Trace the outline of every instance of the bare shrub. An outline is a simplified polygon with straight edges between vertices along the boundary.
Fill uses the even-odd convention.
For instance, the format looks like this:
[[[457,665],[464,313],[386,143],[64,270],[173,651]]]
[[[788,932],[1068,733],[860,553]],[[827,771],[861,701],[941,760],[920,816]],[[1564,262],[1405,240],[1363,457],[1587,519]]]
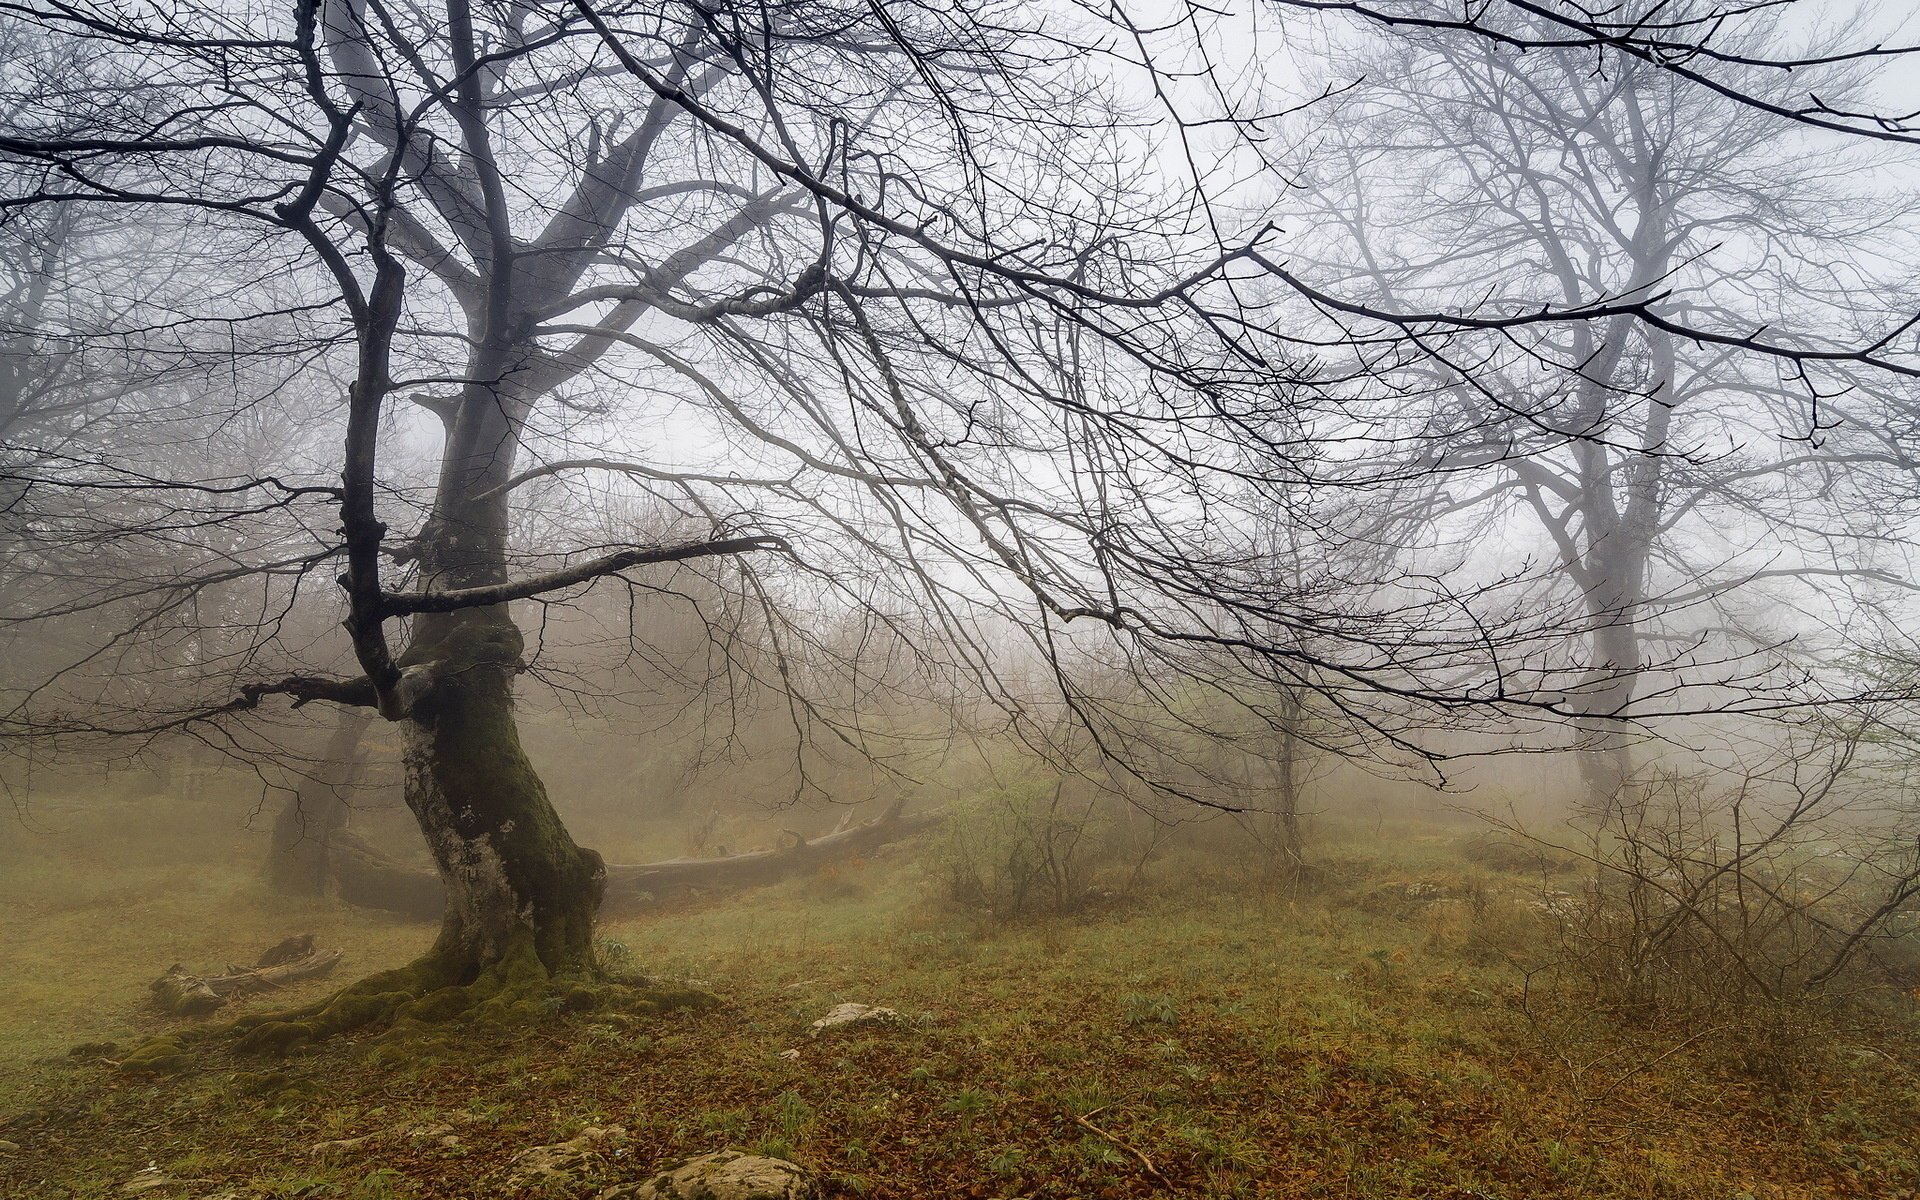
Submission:
[[[1920,897],[1920,848],[1899,822],[1877,828],[1868,799],[1878,779],[1872,765],[1860,763],[1860,739],[1852,734],[1825,728],[1810,738],[1793,738],[1760,769],[1713,775],[1656,770],[1623,788],[1584,852],[1593,872],[1570,890],[1545,887],[1532,903],[1555,927],[1553,971],[1569,976],[1600,1008],[1633,1023],[1671,1022],[1698,1033],[1719,1032],[1744,1071],[1782,1085],[1802,1075],[1836,1012],[1907,1003],[1902,994],[1920,983],[1920,947],[1915,946],[1916,897]]]
[[[993,790],[960,805],[946,823],[945,838],[937,853],[937,869],[950,901],[1001,920],[1038,915],[1065,915],[1081,911],[1094,901],[1130,886],[1159,842],[1156,830],[1136,830],[1124,798],[1081,781],[1065,778],[1028,780]]]

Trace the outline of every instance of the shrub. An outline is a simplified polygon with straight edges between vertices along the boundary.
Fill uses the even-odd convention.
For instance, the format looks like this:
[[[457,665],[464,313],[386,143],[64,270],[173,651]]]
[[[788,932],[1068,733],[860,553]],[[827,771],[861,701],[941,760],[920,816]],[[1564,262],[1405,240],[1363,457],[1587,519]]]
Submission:
[[[1102,893],[1096,882],[1102,870],[1123,862],[1128,839],[1120,819],[1125,801],[1096,789],[1071,786],[1066,779],[1032,780],[991,791],[961,806],[946,823],[944,839],[937,852],[937,869],[951,901],[1002,920],[1035,915],[1064,915],[1080,911]]]

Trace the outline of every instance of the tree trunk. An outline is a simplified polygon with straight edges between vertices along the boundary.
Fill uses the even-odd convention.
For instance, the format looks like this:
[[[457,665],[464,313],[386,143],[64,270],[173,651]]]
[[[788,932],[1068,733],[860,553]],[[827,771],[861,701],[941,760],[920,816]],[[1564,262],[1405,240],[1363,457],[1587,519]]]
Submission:
[[[447,889],[442,926],[434,955],[467,977],[507,956],[518,944],[529,942],[550,974],[577,973],[593,969],[593,924],[605,887],[605,870],[599,855],[574,843],[522,748],[513,712],[512,685],[522,651],[522,636],[503,610],[467,611],[421,635],[432,640],[410,647],[409,656],[436,663],[436,681],[416,704],[406,727],[405,794]]]
[[[1277,765],[1278,777],[1276,816],[1278,827],[1278,848],[1283,869],[1291,871],[1303,866],[1303,839],[1299,815],[1301,787],[1298,738],[1290,731],[1282,734]]]
[[[1581,754],[1580,765],[1590,815],[1604,826],[1610,825],[1620,810],[1623,790],[1632,774],[1632,755],[1628,737],[1613,717],[1630,706],[1642,667],[1637,619],[1641,600],[1617,585],[1589,602],[1601,624],[1592,634],[1594,684],[1583,706],[1593,716],[1585,723],[1587,743]]]
[[[1306,707],[1298,693],[1290,691],[1283,694],[1278,712],[1281,719],[1276,759],[1277,779],[1277,819],[1282,867],[1288,871],[1297,871],[1304,863],[1300,811],[1302,784],[1301,738],[1306,718]]]
[[[274,820],[267,865],[268,880],[274,890],[288,895],[319,896],[326,893],[334,839],[347,823],[348,807],[342,793],[356,782],[366,763],[362,743],[373,716],[367,709],[342,707],[321,759]]]

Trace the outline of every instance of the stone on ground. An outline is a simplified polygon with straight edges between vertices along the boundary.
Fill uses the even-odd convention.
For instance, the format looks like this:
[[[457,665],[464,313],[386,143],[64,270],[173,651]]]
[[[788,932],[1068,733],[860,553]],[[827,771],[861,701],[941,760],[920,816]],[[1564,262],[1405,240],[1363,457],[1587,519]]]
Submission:
[[[556,1144],[532,1147],[517,1154],[510,1164],[509,1183],[518,1189],[533,1190],[549,1185],[564,1185],[596,1170],[612,1152],[615,1144],[625,1137],[625,1130],[619,1127],[588,1126],[571,1140]]]
[[[817,1200],[821,1193],[811,1176],[796,1164],[780,1159],[725,1151],[695,1158],[674,1169],[640,1182],[619,1185],[602,1192],[598,1200]]]
[[[826,1015],[812,1023],[809,1030],[809,1036],[818,1037],[823,1033],[855,1028],[870,1028],[878,1026],[896,1027],[904,1024],[904,1020],[896,1010],[890,1008],[869,1006],[864,1004],[849,1002],[835,1005]]]

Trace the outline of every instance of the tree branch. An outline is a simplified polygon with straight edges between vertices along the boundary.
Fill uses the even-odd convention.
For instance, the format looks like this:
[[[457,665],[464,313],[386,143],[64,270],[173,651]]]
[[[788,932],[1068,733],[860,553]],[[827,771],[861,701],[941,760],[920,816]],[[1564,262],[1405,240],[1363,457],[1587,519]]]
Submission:
[[[530,598],[623,571],[636,566],[769,551],[792,554],[790,543],[780,536],[762,535],[663,546],[635,547],[531,577],[490,585],[415,593],[386,593],[383,598],[387,615],[444,613]]]

